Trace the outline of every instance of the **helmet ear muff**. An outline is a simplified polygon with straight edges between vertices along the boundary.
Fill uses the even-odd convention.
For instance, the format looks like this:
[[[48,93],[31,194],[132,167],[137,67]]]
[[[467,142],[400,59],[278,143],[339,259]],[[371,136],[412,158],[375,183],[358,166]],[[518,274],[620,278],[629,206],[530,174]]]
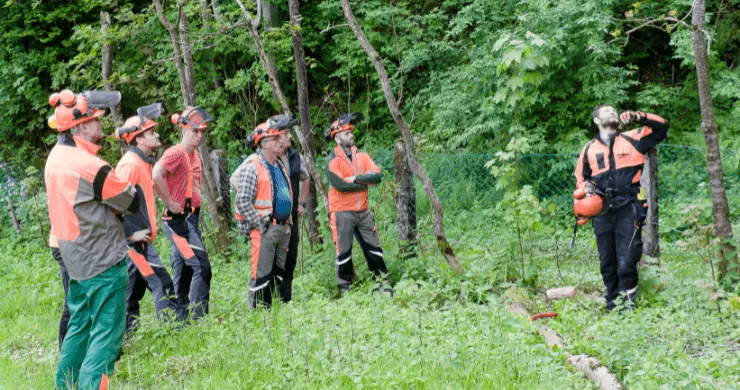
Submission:
[[[179,116],[181,115],[176,113],[172,115],[171,115],[170,119],[172,123],[176,125],[179,124],[181,116]]]
[[[49,103],[52,107],[56,107],[59,103],[61,98],[59,93],[53,93],[49,98]]]
[[[60,92],[59,96],[62,104],[66,106],[70,107],[74,106],[76,99],[75,93],[70,90],[64,90]]]
[[[330,141],[332,140],[331,133],[331,129],[329,129],[324,132],[324,137],[326,141]]]

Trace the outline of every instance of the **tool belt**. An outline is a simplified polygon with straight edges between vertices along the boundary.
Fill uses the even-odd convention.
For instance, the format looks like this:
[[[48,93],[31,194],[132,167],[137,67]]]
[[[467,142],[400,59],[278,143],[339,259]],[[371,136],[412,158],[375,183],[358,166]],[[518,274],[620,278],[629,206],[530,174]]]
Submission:
[[[161,218],[165,221],[179,221],[184,220],[191,214],[199,214],[200,210],[200,207],[193,208],[192,203],[190,198],[187,198],[183,206],[183,212],[179,214],[173,214],[169,209],[165,208],[163,217]]]
[[[627,186],[615,188],[606,188],[604,192],[607,197],[613,197],[621,195],[637,195],[640,191],[640,186],[628,185]]]

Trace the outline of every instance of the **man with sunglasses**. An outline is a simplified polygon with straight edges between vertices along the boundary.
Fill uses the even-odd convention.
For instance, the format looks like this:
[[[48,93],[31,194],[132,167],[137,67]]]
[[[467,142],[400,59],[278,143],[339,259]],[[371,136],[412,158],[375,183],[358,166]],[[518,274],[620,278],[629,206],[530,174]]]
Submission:
[[[201,201],[201,158],[197,148],[203,141],[208,122],[214,121],[212,117],[205,109],[198,107],[188,107],[180,114],[172,114],[171,121],[181,129],[182,141],[178,144],[167,149],[153,168],[153,178],[155,191],[165,205],[162,228],[171,244],[171,258],[175,293],[178,304],[177,318],[182,319],[188,316],[188,304],[193,319],[197,319],[208,313],[209,308],[210,284],[212,275],[210,262],[202,240],[202,235],[199,226],[199,217]]]
[[[126,331],[132,331],[137,326],[140,310],[140,303],[147,289],[151,291],[157,318],[161,320],[168,318],[178,312],[173,282],[168,271],[164,266],[153,244],[157,233],[156,210],[152,176],[152,167],[155,161],[151,156],[154,151],[161,146],[154,119],[161,115],[161,102],[137,108],[138,115],[128,118],[122,127],[116,130],[114,137],[127,143],[130,147],[116,166],[116,170],[121,178],[127,181],[137,189],[137,195],[141,206],[139,212],[124,217],[123,225],[129,251],[128,277],[129,281],[126,296]]]
[[[242,218],[237,220],[239,232],[251,240],[251,277],[248,290],[248,300],[250,308],[256,308],[259,301],[264,307],[271,308],[273,292],[276,286],[284,301],[284,291],[280,288],[285,276],[285,264],[291,233],[292,190],[288,173],[281,156],[285,151],[290,128],[297,122],[287,115],[272,116],[267,122],[258,125],[248,138],[248,142],[261,149],[261,153],[256,153],[248,158],[248,162],[242,169],[237,180],[236,211]]]

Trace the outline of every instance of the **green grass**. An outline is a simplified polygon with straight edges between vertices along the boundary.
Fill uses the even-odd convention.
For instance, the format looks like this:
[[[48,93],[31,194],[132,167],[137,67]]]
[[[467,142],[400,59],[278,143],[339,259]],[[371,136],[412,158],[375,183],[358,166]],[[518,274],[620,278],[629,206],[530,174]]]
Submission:
[[[247,310],[248,245],[236,243],[229,259],[213,253],[214,275],[210,316],[179,331],[155,320],[150,295],[145,296],[140,329],[127,342],[113,378],[113,389],[305,388],[498,389],[587,389],[595,387],[566,364],[562,351],[549,352],[531,324],[507,311],[506,290],[513,286],[526,287],[530,311],[555,310],[561,315],[547,324],[563,335],[568,353],[587,353],[600,359],[628,389],[737,389],[740,382],[740,321],[726,300],[712,301],[706,291],[694,283],[712,279],[708,266],[675,245],[664,243],[661,264],[641,269],[639,310],[606,315],[593,233],[587,228],[581,231],[574,250],[570,248],[570,220],[547,221],[541,231],[523,234],[524,257],[520,258],[515,228],[499,224],[490,204],[477,204],[472,208],[447,210],[447,235],[466,270],[460,277],[451,273],[435,250],[428,203],[420,200],[419,207],[422,245],[420,258],[399,261],[391,187],[386,185],[371,193],[381,237],[396,294],[394,298],[372,296],[369,275],[359,249],[355,247],[360,285],[347,296],[338,297],[334,280],[333,245],[327,240],[314,255],[306,247],[305,272],[297,271],[293,302],[266,310]],[[57,325],[63,299],[57,266],[37,235],[0,239],[0,267],[3,271],[0,306],[0,389],[51,389],[57,358]],[[565,285],[579,287],[576,298],[548,303],[542,298],[544,289]],[[169,259],[168,245],[162,236],[156,240],[161,257]]]

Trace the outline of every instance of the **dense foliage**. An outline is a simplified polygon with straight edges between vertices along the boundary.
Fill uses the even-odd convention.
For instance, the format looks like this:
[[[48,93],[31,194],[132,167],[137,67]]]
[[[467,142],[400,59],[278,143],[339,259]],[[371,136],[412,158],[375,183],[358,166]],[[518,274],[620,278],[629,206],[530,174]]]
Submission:
[[[631,25],[624,19],[684,15],[690,8],[691,0],[665,0],[641,3],[614,0],[560,1],[470,0],[385,1],[365,0],[353,6],[372,44],[383,56],[405,115],[425,149],[504,150],[510,142],[513,126],[518,129],[520,143],[529,150],[574,149],[591,134],[589,117],[592,106],[609,101],[622,107],[657,111],[672,121],[672,142],[696,142],[700,120],[689,31],[679,26],[669,32],[647,27],[625,36]],[[46,101],[51,92],[67,87],[77,90],[101,88],[101,47],[106,42],[115,48],[111,83],[123,92],[123,115],[130,116],[138,105],[159,100],[173,113],[182,107],[170,40],[149,2],[139,1],[35,1],[9,0],[3,5],[0,23],[0,131],[0,159],[12,165],[41,164],[54,138],[44,120],[52,112]],[[186,1],[199,102],[214,113],[219,123],[210,131],[210,143],[233,156],[241,155],[246,131],[278,109],[253,43],[242,24],[236,2],[220,1],[218,20],[203,17],[202,1]],[[363,132],[364,144],[385,147],[398,137],[372,66],[344,22],[338,0],[302,2],[302,31],[309,63],[310,99],[315,125],[321,129],[338,113],[349,109],[364,112],[369,119]],[[723,142],[734,146],[740,132],[740,74],[736,67],[740,57],[740,1],[711,2],[708,9],[714,103]],[[262,23],[262,37],[279,73],[281,83],[293,105],[297,104],[287,2],[272,1],[274,21]],[[100,31],[100,11],[110,12],[113,26],[103,35]],[[173,129],[166,123],[161,132],[174,139]],[[169,2],[170,17],[174,20],[175,5]]]

